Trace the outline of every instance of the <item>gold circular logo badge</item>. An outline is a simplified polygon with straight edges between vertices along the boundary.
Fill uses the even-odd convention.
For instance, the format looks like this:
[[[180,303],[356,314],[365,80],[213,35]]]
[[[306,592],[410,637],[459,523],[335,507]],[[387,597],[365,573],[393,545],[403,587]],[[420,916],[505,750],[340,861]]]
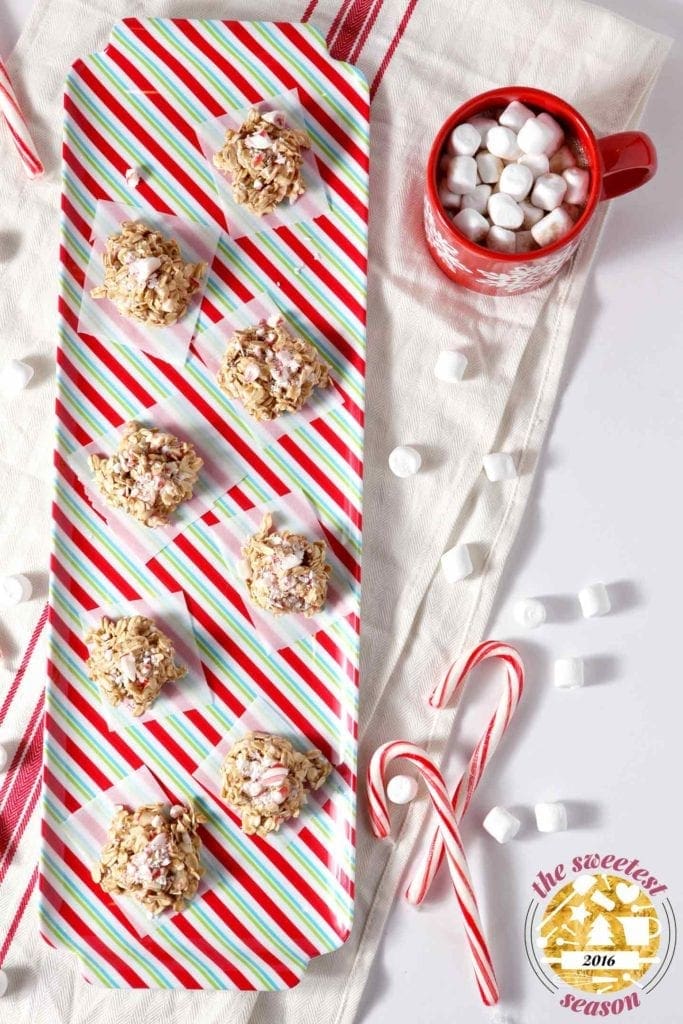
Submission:
[[[598,874],[583,874],[557,891],[545,907],[536,941],[542,959],[566,985],[591,993],[602,994],[620,991],[637,983],[658,960],[660,923],[656,909],[646,892],[626,878],[616,875]]]

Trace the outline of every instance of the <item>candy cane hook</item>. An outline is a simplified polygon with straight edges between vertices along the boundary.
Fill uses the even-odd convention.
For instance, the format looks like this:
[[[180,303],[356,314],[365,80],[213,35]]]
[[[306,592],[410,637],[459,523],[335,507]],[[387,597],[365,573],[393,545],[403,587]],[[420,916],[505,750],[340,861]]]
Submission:
[[[12,139],[22,161],[25,171],[31,179],[44,173],[44,168],[37,153],[29,132],[28,126],[23,115],[4,64],[0,60],[0,112],[6,122]]]
[[[498,1003],[499,995],[490,952],[484,935],[468,864],[447,790],[441,773],[422,749],[407,741],[393,741],[383,745],[372,755],[367,772],[367,785],[371,824],[374,832],[380,839],[389,836],[391,828],[384,782],[386,767],[392,761],[401,757],[413,764],[420,773],[427,787],[438,821],[438,825],[456,897],[464,922],[476,979],[483,1002],[490,1006]]]
[[[488,641],[479,645],[468,655],[455,662],[444,679],[432,692],[428,702],[435,707],[443,708],[453,696],[460,696],[471,671],[484,660],[500,659],[506,667],[506,685],[494,714],[473,752],[469,763],[457,785],[451,803],[455,821],[459,823],[469,804],[486,767],[508,726],[522,694],[524,685],[524,667],[519,653],[511,646],[495,641]],[[417,905],[423,901],[443,860],[444,844],[440,828],[435,825],[425,851],[418,861],[405,894],[410,903]]]

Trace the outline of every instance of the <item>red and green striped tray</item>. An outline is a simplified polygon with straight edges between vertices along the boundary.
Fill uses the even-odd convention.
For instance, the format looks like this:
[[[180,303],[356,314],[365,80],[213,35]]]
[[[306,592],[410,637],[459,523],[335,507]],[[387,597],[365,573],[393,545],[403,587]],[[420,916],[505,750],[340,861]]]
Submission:
[[[296,985],[311,958],[338,948],[349,935],[353,913],[354,877],[368,174],[368,89],[356,68],[330,59],[323,38],[309,24],[127,19],[114,26],[107,49],[77,61],[66,81],[59,310],[57,427],[41,866],[41,932],[49,944],[76,953],[88,980],[111,988],[281,989]],[[206,224],[222,230],[199,313],[197,333],[264,291],[280,299],[301,332],[318,344],[329,361],[340,400],[264,448],[221,396],[193,346],[184,368],[77,328],[96,206],[99,201],[116,201]],[[73,453],[108,431],[180,393],[243,469],[242,479],[147,562],[108,531],[73,468]],[[187,909],[150,928],[138,928],[136,916],[90,881],[90,866],[69,839],[71,815],[144,766],[169,800],[193,800],[208,814],[201,835],[212,865],[209,880]],[[215,541],[215,521],[292,493],[311,502],[337,563],[345,569],[351,612],[278,651],[262,643]],[[240,238],[232,237],[195,131],[198,123],[296,89],[329,201],[327,213]],[[212,703],[110,732],[86,667],[81,621],[87,610],[183,591]],[[265,704],[293,735],[319,747],[334,763],[333,783],[311,806],[287,842],[246,837],[234,814],[196,781],[194,773],[242,716]],[[124,174],[132,166],[142,167],[141,183],[131,191]]]

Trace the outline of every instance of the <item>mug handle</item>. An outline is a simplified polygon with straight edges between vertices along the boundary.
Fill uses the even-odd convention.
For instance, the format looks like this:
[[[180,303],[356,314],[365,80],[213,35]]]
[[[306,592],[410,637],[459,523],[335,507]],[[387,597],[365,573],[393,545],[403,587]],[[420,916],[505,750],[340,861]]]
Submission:
[[[643,185],[653,177],[657,169],[657,154],[652,140],[644,133],[637,131],[628,131],[614,134],[597,140],[604,167],[600,200],[609,200],[629,192]]]

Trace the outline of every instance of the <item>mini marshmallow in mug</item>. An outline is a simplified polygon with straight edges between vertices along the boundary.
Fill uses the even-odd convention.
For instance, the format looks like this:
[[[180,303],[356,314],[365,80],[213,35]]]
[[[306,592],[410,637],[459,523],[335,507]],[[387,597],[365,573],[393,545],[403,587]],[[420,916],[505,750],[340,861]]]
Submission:
[[[514,100],[504,109],[499,118],[499,123],[509,128],[517,134],[527,121],[535,116],[533,111],[520,101]]]
[[[471,156],[456,156],[451,159],[446,177],[446,183],[449,190],[457,194],[464,194],[473,191],[477,184],[477,165],[475,159]]]
[[[567,191],[567,181],[560,175],[549,173],[538,177],[534,183],[531,195],[531,203],[539,208],[549,211],[560,207]]]
[[[491,186],[487,184],[478,184],[472,192],[462,196],[462,200],[461,209],[474,209],[483,216],[486,213],[488,200],[492,192]]]
[[[512,230],[494,225],[490,230],[486,238],[486,244],[488,248],[499,252],[514,253],[517,251],[516,246],[516,233]]]
[[[534,179],[549,172],[550,168],[550,163],[548,157],[544,154],[524,154],[518,158],[517,163],[528,167],[531,171]]]
[[[497,226],[513,230],[522,226],[524,216],[521,208],[517,202],[510,196],[505,193],[498,192],[492,195],[489,200],[488,205],[488,212],[491,219]]]
[[[563,145],[551,158],[549,164],[549,170],[555,173],[561,174],[568,168],[576,166],[576,159],[572,151],[569,146]]]
[[[390,469],[394,475],[400,478],[408,478],[418,472],[421,466],[422,460],[419,452],[414,448],[410,446],[398,446],[390,453],[388,461]]]
[[[518,137],[512,130],[503,126],[499,125],[490,130],[487,135],[486,144],[488,151],[494,155],[504,160],[509,161],[515,160],[520,156],[522,152],[518,143]]]
[[[543,113],[534,118],[527,120],[520,130],[517,139],[519,147],[524,153],[543,154],[550,158],[554,155],[561,146],[564,140],[564,131],[555,119],[547,114]]]
[[[569,232],[573,226],[573,220],[566,210],[561,207],[552,211],[530,229],[534,239],[540,247],[551,245]]]
[[[526,199],[534,185],[534,176],[529,167],[519,163],[510,163],[504,167],[499,180],[499,191],[509,195],[518,202]]]
[[[567,189],[564,197],[566,202],[573,205],[581,205],[585,203],[587,198],[590,182],[590,175],[589,171],[583,168],[576,167],[566,168],[562,175],[567,185]]]
[[[523,220],[522,227],[528,231],[545,216],[544,211],[537,207],[527,200],[523,200],[520,204],[523,214]]]
[[[455,155],[471,156],[477,152],[481,145],[482,141],[480,133],[472,124],[464,123],[456,127],[451,133],[448,144],[449,151]]]
[[[479,176],[482,182],[488,184],[495,184],[499,179],[503,169],[503,163],[500,158],[487,151],[484,151],[477,154],[475,159]]]
[[[460,210],[457,215],[453,218],[453,225],[464,235],[472,241],[476,243],[480,242],[487,236],[490,226],[488,220],[474,209],[465,208]]]
[[[483,116],[476,116],[471,118],[469,122],[480,134],[482,147],[486,147],[486,140],[488,132],[491,128],[497,127],[498,123],[495,119]]]
[[[434,368],[434,373],[437,378],[448,383],[455,383],[461,381],[465,373],[468,361],[466,356],[462,352],[455,350],[442,350],[438,356]]]
[[[440,186],[438,191],[439,199],[445,209],[457,209],[460,207],[462,196],[451,192],[445,183]]]

